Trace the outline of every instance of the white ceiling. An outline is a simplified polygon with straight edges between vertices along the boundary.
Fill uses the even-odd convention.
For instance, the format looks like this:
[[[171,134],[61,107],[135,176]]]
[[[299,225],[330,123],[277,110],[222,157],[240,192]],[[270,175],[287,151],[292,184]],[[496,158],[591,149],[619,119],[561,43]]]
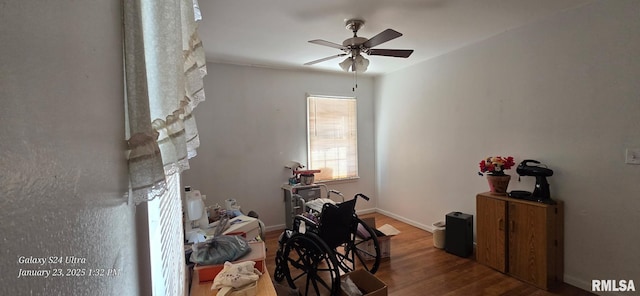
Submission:
[[[344,21],[351,18],[360,18],[366,21],[365,26],[358,32],[358,36],[370,38],[388,28],[401,32],[403,36],[380,45],[374,48],[415,49],[413,55],[406,59],[376,56],[366,56],[370,61],[368,74],[386,73],[409,66],[528,23],[534,22],[552,14],[581,5],[591,0],[348,0],[198,0],[203,16],[199,32],[205,48],[208,61],[280,68],[303,68],[343,72],[337,64],[345,58],[337,58],[310,66],[302,66],[307,62],[341,53],[339,49],[308,43],[311,39],[322,39],[341,44],[343,40],[351,37],[352,33],[345,28]]]

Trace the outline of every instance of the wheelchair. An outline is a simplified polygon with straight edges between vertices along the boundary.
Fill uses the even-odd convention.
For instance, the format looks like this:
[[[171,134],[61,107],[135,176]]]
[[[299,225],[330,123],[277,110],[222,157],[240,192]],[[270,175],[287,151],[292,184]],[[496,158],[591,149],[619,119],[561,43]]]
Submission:
[[[351,200],[338,203],[324,203],[320,212],[313,215],[298,215],[294,217],[293,229],[287,229],[279,237],[279,248],[276,253],[274,280],[279,282],[286,278],[290,287],[299,291],[300,295],[339,295],[340,275],[358,268],[362,268],[372,273],[376,272],[380,264],[380,250],[376,232],[359,218],[355,213],[355,206],[358,198],[369,200],[365,195],[358,193]]]

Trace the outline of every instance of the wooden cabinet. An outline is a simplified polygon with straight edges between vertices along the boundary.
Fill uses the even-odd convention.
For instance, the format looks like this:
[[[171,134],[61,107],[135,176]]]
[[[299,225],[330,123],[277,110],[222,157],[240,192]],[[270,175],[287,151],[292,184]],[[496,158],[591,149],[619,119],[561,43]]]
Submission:
[[[562,281],[563,273],[563,206],[562,202],[552,205],[516,199],[489,193],[481,193],[476,196],[477,206],[476,215],[477,219],[476,254],[477,261],[497,270],[544,289],[549,289],[556,283]]]
[[[504,273],[507,273],[507,248],[506,225],[507,202],[499,199],[487,197],[482,195],[477,195],[477,201],[476,222],[477,226],[476,249],[476,255],[477,261]]]

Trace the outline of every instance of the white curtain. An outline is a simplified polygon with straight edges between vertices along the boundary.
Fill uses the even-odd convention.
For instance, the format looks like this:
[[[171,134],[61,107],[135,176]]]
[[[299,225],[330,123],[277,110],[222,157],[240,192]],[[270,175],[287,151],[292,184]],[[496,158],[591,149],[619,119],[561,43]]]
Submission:
[[[204,100],[203,78],[206,73],[206,64],[202,44],[197,35],[197,19],[201,18],[195,0],[126,0],[125,5],[125,47],[127,112],[130,178],[135,202],[141,202],[162,195],[166,188],[165,176],[183,171],[189,167],[188,160],[196,155],[196,149],[199,145],[198,131],[192,112],[199,103]]]
[[[147,202],[152,277],[153,295],[184,295],[185,264],[183,247],[182,208],[179,184],[180,173],[189,167],[188,160],[195,156],[199,143],[197,128],[192,112],[200,102],[204,101],[203,78],[206,73],[206,64],[202,44],[197,35],[197,21],[201,18],[196,0],[125,0],[125,38],[124,47],[125,57],[127,128],[129,171],[133,199],[136,203]]]

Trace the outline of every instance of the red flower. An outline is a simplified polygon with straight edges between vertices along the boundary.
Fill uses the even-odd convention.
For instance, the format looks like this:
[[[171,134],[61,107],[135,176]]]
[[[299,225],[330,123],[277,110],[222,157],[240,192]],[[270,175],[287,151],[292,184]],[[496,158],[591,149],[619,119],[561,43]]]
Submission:
[[[514,158],[510,156],[508,157],[497,156],[493,157],[489,157],[482,160],[479,164],[480,170],[479,174],[483,176],[483,173],[496,174],[503,174],[504,170],[512,168],[515,165]]]

